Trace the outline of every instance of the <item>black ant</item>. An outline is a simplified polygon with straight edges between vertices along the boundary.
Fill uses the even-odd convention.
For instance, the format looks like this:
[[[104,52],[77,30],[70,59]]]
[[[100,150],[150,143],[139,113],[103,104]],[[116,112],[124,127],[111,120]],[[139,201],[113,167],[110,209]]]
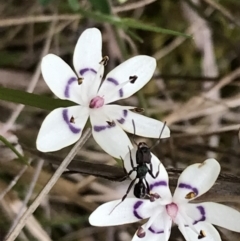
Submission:
[[[150,199],[150,201],[155,201],[153,200],[157,199],[161,197],[156,193],[150,193],[150,187],[148,182],[146,178],[147,173],[151,175],[152,178],[157,178],[159,174],[160,170],[159,169],[161,163],[159,163],[157,173],[154,175],[152,171],[151,154],[151,149],[156,146],[160,139],[166,124],[166,122],[165,122],[160,134],[159,139],[150,149],[148,146],[145,142],[140,142],[138,145],[135,141],[133,142],[137,145],[136,158],[136,166],[134,166],[130,148],[129,147],[130,159],[132,170],[131,170],[127,173],[125,166],[124,169],[126,175],[122,180],[122,181],[128,178],[134,171],[136,172],[136,176],[131,182],[127,190],[125,195],[122,198],[121,202],[117,205],[114,208],[111,212],[122,202],[123,202],[129,193],[133,186],[136,180],[138,179],[138,182],[135,184],[133,192],[135,197],[140,198],[146,198],[146,197]],[[135,134],[135,125],[133,120],[132,120],[134,131],[134,136]],[[123,159],[121,158],[123,165],[124,167],[124,163]],[[149,168],[147,164],[149,164],[150,168]]]

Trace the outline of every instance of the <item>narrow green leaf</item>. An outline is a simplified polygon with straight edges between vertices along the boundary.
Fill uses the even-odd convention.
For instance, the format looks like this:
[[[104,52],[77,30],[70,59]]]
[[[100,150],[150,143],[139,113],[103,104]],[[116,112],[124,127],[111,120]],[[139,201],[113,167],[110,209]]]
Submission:
[[[141,43],[145,42],[143,40],[143,39],[132,31],[131,30],[127,30],[127,32],[132,38]]]
[[[104,14],[110,14],[111,12],[111,10],[109,4],[107,0],[89,0],[94,8],[95,9],[99,11]]]
[[[2,87],[0,85],[0,100],[3,100],[12,102],[22,104],[47,110],[52,110],[59,107],[66,107],[76,105],[72,102],[67,100],[56,99],[41,95],[34,94],[18,90],[11,89]]]
[[[0,134],[0,141],[2,142],[10,149],[16,154],[20,161],[27,165],[29,165],[29,164],[26,158],[19,153],[17,149],[6,139],[2,136]]]
[[[108,15],[97,12],[88,11],[81,8],[77,11],[85,17],[90,18],[91,18],[98,22],[106,22],[125,29],[129,28],[138,29],[160,33],[168,34],[178,36],[182,36],[188,38],[192,38],[192,36],[187,34],[163,28],[162,28],[147,24],[141,22],[133,19],[115,17],[115,16]]]

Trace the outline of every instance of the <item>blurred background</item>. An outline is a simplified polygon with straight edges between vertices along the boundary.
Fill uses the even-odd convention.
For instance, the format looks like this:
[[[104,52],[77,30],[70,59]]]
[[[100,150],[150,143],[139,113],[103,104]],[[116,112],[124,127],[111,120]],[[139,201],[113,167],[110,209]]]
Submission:
[[[165,166],[169,168],[172,188],[176,183],[176,179],[183,168],[190,164],[203,161],[209,157],[217,158],[221,165],[223,174],[212,191],[201,199],[223,202],[240,209],[240,178],[239,150],[240,94],[240,0],[234,0],[70,0],[66,1],[62,0],[11,0],[0,2],[0,87],[31,92],[44,96],[54,97],[42,78],[39,66],[42,57],[48,53],[55,53],[72,66],[72,56],[75,45],[80,35],[86,28],[96,27],[101,30],[103,37],[103,56],[108,55],[110,59],[105,73],[130,57],[140,54],[150,55],[157,59],[157,68],[152,80],[137,94],[125,100],[120,100],[121,104],[143,107],[146,115],[166,122],[171,130],[171,138],[164,140],[153,150]],[[116,182],[123,172],[114,159],[102,151],[91,137],[72,162],[72,169],[95,175],[72,174],[64,174],[41,204],[22,231],[17,240],[26,241],[88,241],[107,240],[130,241],[140,223],[106,228],[91,227],[88,221],[88,216],[96,207],[104,202],[120,198],[125,194],[130,181]],[[47,182],[57,166],[69,152],[69,147],[50,155],[37,152],[35,144],[37,134],[43,120],[50,111],[28,106],[22,106],[11,101],[2,101],[7,98],[11,99],[11,93],[0,89],[0,134],[10,143],[0,142],[0,241],[17,224],[21,214],[32,201]],[[223,240],[236,241],[240,240],[240,234],[219,229]],[[19,159],[9,147],[9,143],[32,163],[28,167]],[[172,231],[171,241],[184,240],[176,226]],[[156,141],[136,137],[136,141],[144,141],[150,146]],[[84,171],[80,167],[85,162]],[[97,177],[103,175],[106,179]],[[111,182],[105,179],[116,180]]]

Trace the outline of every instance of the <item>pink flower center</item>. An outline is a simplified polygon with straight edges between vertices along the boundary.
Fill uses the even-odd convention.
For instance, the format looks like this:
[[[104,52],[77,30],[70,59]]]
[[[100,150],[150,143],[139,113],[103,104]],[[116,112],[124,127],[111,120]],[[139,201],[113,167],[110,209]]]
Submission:
[[[104,104],[104,98],[100,97],[101,96],[97,96],[93,98],[90,102],[89,107],[92,108],[99,108],[103,106]]]
[[[166,209],[168,214],[171,218],[173,221],[176,217],[178,212],[178,207],[175,203],[171,203],[171,204],[166,205]]]

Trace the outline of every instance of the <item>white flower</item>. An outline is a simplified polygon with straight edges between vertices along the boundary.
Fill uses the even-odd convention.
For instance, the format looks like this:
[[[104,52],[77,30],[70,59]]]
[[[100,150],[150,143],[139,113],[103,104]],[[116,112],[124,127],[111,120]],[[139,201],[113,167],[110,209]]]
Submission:
[[[204,241],[221,241],[220,235],[213,225],[223,227],[236,232],[240,232],[240,212],[221,204],[211,202],[193,203],[188,203],[209,190],[215,182],[220,172],[220,164],[214,159],[208,159],[204,162],[191,165],[185,169],[179,178],[176,190],[173,197],[169,189],[168,182],[169,182],[168,175],[162,164],[159,176],[155,179],[151,178],[148,174],[147,179],[150,185],[151,193],[157,193],[161,197],[152,202],[146,199],[127,198],[119,205],[120,200],[114,201],[106,203],[97,208],[91,215],[89,219],[90,224],[96,226],[110,226],[136,222],[143,219],[149,218],[147,222],[141,227],[137,231],[133,238],[133,241],[167,241],[170,236],[172,223],[177,224],[179,229],[187,241],[199,241],[200,239]],[[156,156],[152,155],[153,170],[157,170],[159,162]],[[130,164],[128,164],[127,171],[131,170]],[[114,210],[112,209],[119,204]]]
[[[154,138],[158,138],[163,126],[162,122],[138,114],[131,111],[135,107],[114,105],[108,105],[112,102],[121,99],[127,98],[143,87],[151,78],[154,72],[156,65],[156,60],[148,56],[136,56],[126,61],[114,69],[109,73],[101,84],[105,64],[102,57],[102,39],[100,31],[96,27],[83,32],[78,41],[74,52],[73,61],[75,72],[60,58],[54,54],[49,54],[43,58],[41,67],[43,77],[46,82],[55,95],[60,98],[70,100],[78,104],[77,106],[55,109],[46,117],[42,125],[37,138],[37,149],[44,152],[55,151],[72,144],[79,139],[89,116],[92,126],[92,132],[93,136],[97,142],[106,152],[115,157],[125,156],[128,151],[128,147],[132,147],[131,143],[127,135],[122,129],[133,134],[133,129],[132,120],[134,120],[136,128],[136,134],[142,136]],[[170,133],[168,127],[165,127],[161,138],[169,137]],[[82,81],[82,85],[78,83]]]

